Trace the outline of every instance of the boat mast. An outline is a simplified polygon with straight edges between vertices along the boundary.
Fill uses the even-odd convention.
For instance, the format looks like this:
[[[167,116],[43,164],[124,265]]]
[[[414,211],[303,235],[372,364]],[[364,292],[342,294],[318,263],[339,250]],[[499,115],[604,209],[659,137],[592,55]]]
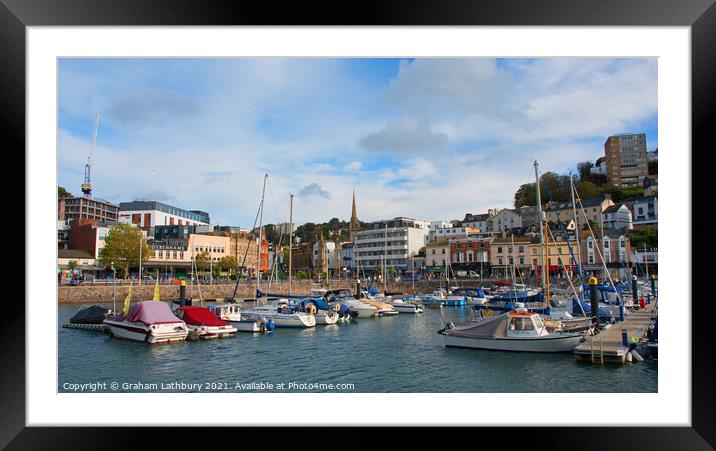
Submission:
[[[515,270],[514,249],[514,235],[511,235],[511,244],[510,257],[511,261],[512,285],[513,296],[517,297],[516,296],[515,277]]]
[[[536,196],[538,211],[538,216],[540,235],[540,247],[542,270],[542,275],[541,279],[543,291],[546,287],[545,280],[545,256],[542,248],[544,244],[544,234],[542,221],[543,217],[541,203],[540,183],[538,167],[538,163],[535,159],[534,164],[536,183]]]
[[[384,243],[383,262],[382,275],[383,287],[384,295],[386,292],[386,276],[387,254],[387,235],[388,223],[386,220],[384,231]]]
[[[260,206],[259,233],[257,244],[257,272],[256,270],[257,278],[256,297],[258,302],[259,293],[260,289],[261,271],[261,244],[263,236],[262,231],[262,221],[263,213],[266,182],[268,175],[266,172],[263,183],[262,196]]]
[[[293,236],[292,225],[293,227],[292,217],[293,194],[290,194],[289,203],[289,246],[288,269],[288,274],[289,282],[288,291],[289,297],[292,293],[292,234]]]
[[[573,177],[570,169],[570,188],[571,198],[573,209],[573,216],[575,227],[575,236],[577,251],[577,257],[578,273],[581,277],[582,270],[581,269],[581,252],[579,240],[579,231],[574,193]]]

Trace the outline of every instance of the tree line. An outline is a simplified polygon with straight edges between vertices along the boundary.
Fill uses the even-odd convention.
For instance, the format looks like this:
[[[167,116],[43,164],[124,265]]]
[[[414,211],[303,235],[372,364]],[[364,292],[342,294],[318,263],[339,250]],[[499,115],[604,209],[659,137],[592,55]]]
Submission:
[[[574,177],[573,182],[580,199],[598,198],[608,194],[615,203],[621,202],[625,199],[643,195],[644,191],[642,187],[623,189],[618,188],[609,182],[606,175],[591,172],[595,165],[589,161],[577,164],[577,173]],[[540,178],[540,191],[542,203],[551,202],[571,202],[570,175],[561,175],[554,172],[545,172]],[[537,196],[536,183],[527,183],[520,186],[514,195],[514,205],[515,209],[525,206],[534,206],[537,202]]]

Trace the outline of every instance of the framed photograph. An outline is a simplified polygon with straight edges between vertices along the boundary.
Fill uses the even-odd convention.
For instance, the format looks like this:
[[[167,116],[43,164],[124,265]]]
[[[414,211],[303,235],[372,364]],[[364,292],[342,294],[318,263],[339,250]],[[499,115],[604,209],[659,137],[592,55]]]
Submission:
[[[6,345],[0,444],[14,450],[71,447],[79,425],[86,448],[112,448],[96,427],[115,426],[119,434],[136,436],[133,427],[292,426],[300,429],[343,426],[511,426],[526,434],[548,427],[556,442],[547,448],[624,449],[711,449],[716,446],[710,369],[714,363],[703,309],[692,304],[692,279],[703,266],[692,264],[691,177],[706,179],[705,165],[692,171],[692,148],[704,142],[713,93],[716,8],[711,1],[667,2],[474,2],[359,5],[349,17],[318,13],[318,5],[272,10],[255,2],[177,3],[166,1],[89,5],[81,1],[1,1],[7,147],[26,150],[25,304],[8,301],[1,329]],[[663,212],[658,218],[659,176]]]

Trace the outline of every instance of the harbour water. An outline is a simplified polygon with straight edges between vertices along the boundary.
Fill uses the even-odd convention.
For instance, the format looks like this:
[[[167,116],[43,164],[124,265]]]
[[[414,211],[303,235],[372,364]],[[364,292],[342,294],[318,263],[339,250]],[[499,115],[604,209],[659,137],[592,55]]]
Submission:
[[[534,354],[446,348],[437,332],[443,325],[439,310],[428,308],[423,315],[404,314],[374,319],[360,319],[352,323],[303,329],[277,329],[268,334],[239,333],[235,338],[156,345],[123,341],[101,332],[61,328],[78,309],[77,305],[58,305],[59,367],[58,392],[92,391],[105,392],[190,392],[203,391],[250,392],[410,392],[414,393],[481,392],[657,392],[657,362],[649,360],[635,364],[603,366],[577,362],[573,354]],[[445,318],[457,324],[469,320],[469,308],[447,307],[442,309]]]

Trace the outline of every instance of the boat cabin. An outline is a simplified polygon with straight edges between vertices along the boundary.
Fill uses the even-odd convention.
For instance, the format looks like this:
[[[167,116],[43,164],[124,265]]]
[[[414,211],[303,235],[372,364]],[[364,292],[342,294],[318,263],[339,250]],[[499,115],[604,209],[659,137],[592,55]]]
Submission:
[[[235,304],[225,304],[223,305],[210,305],[209,307],[211,311],[216,317],[226,321],[239,321],[241,317],[240,314],[240,307]]]
[[[513,338],[534,338],[548,335],[548,332],[538,313],[528,311],[525,307],[521,307],[507,314],[506,331],[508,337]]]

